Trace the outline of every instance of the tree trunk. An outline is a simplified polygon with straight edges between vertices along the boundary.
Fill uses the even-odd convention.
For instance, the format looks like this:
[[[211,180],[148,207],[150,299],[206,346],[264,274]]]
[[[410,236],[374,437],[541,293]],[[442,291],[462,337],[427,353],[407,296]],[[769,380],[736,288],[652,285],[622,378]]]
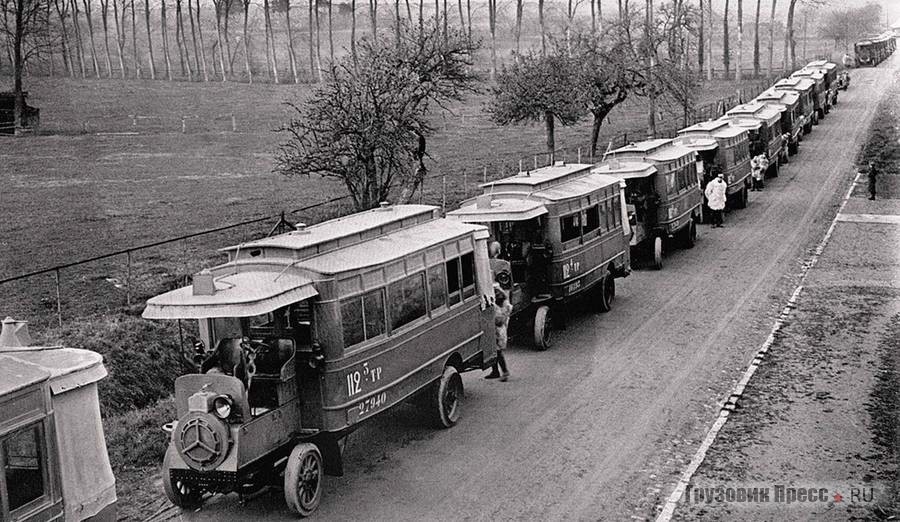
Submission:
[[[75,66],[70,45],[68,39],[68,34],[65,19],[68,12],[68,4],[63,0],[54,0],[54,6],[60,21],[62,51],[65,65],[68,75],[73,78],[75,77]]]
[[[278,69],[277,62],[275,41],[273,28],[272,27],[269,4],[269,0],[264,0],[264,19],[266,28],[267,50],[269,49],[271,41],[271,60],[272,74],[275,84],[279,83]]]
[[[759,77],[761,68],[760,63],[760,49],[759,28],[761,5],[762,0],[757,0],[754,25],[754,56],[753,54],[754,77]]]
[[[310,70],[310,75],[314,82],[320,81],[321,79],[318,75],[318,70],[315,65],[316,64],[315,59],[316,54],[315,50],[314,19],[313,11],[316,0],[308,0],[308,39]]]
[[[772,0],[771,8],[769,32],[768,49],[768,74],[771,79],[774,75],[774,27],[776,8],[777,0]]]
[[[737,0],[737,15],[738,37],[738,62],[736,68],[736,79],[738,82],[742,81],[743,53],[743,21],[742,0]]]
[[[105,63],[107,71],[107,78],[111,78],[112,74],[111,54],[110,53],[108,37],[108,20],[109,0],[101,0],[101,20],[104,36],[105,59]]]
[[[729,10],[729,0],[725,0],[725,7],[723,23],[723,44],[724,48],[723,61],[725,79],[729,78],[730,70],[730,59],[729,36],[728,16]]]
[[[234,77],[233,63],[234,57],[230,45],[229,20],[230,22],[230,11],[232,0],[224,0],[224,9],[223,36],[224,37],[227,61],[229,76]],[[274,41],[274,35],[273,37],[273,43]]]
[[[285,4],[286,10],[285,12],[286,26],[288,38],[288,42],[289,58],[292,76],[295,84],[299,83],[299,77],[295,51],[293,44],[293,36],[290,15],[290,0],[286,0]],[[245,41],[246,43],[246,10],[245,12]],[[247,48],[245,43],[245,56]],[[249,68],[249,58],[247,62]]]
[[[350,40],[351,56],[354,64],[358,66],[358,61],[356,41],[356,29],[357,25],[356,10],[356,0],[351,0],[351,29]]]
[[[161,29],[162,41],[166,74],[166,79],[170,81],[172,80],[170,55],[169,52],[167,26],[166,4],[165,0],[161,0],[161,10],[160,14],[161,22]]]
[[[448,37],[448,6],[447,4],[448,0],[443,0],[443,24],[442,33],[445,44]]]
[[[315,54],[316,66],[319,78],[323,78],[323,69],[321,55],[321,41],[320,34],[321,30],[320,23],[320,11],[318,7],[318,1],[315,6],[314,14],[315,32]]]
[[[654,46],[649,44],[652,42],[652,35],[651,31],[654,21],[653,0],[646,0],[645,38],[648,44],[647,49],[649,66],[648,71],[648,80],[651,86],[654,85],[654,73],[656,65],[656,54]],[[654,88],[650,88],[648,119],[648,135],[654,139],[657,135],[656,112],[656,92]]]
[[[458,8],[460,19],[460,30],[464,30],[466,25],[465,15],[464,11],[463,2],[462,0],[458,0]],[[408,0],[407,1],[407,6],[409,5]]]
[[[201,7],[200,0],[196,0],[196,12],[197,32],[200,48],[200,55],[203,77],[205,82],[209,82],[208,67],[206,57],[204,40],[203,39],[202,28]]]
[[[126,40],[125,29],[125,17],[126,9],[125,0],[113,0],[114,18],[115,22],[116,38],[117,56],[120,68],[120,74],[122,80],[126,79],[127,75],[124,59],[124,48]],[[121,8],[121,15],[119,11],[119,2],[122,1]]]
[[[599,134],[603,121],[612,109],[608,109],[602,109],[592,110],[592,124],[591,135],[590,154],[591,158],[595,158],[597,155],[597,151],[599,138]]]
[[[472,40],[472,17],[471,0],[466,0],[467,24],[467,39],[470,43]]]
[[[400,0],[395,0],[394,19],[394,27],[395,45],[399,46],[400,42]]]
[[[707,44],[706,51],[707,78],[708,82],[713,80],[713,55],[712,50],[714,31],[715,26],[713,22],[712,0],[707,0],[706,5],[707,3],[708,36],[706,40]]]
[[[135,72],[135,78],[138,79],[142,77],[142,70],[138,52],[136,24],[136,12],[134,4],[134,0],[130,0],[132,33],[133,61]]]
[[[190,27],[191,28],[192,44],[194,52],[194,61],[195,69],[199,77],[201,73],[200,62],[200,54],[198,48],[197,37],[194,19],[193,9],[191,0],[187,0],[187,4]]]
[[[515,46],[516,60],[518,61],[521,53],[520,48],[521,32],[523,13],[523,0],[516,0],[516,11],[515,34]]]
[[[541,52],[542,56],[546,54],[546,30],[544,16],[544,0],[538,0],[539,27],[540,31],[541,41]]]
[[[705,41],[706,37],[705,32],[706,28],[705,27],[706,23],[705,16],[704,0],[700,0],[699,17],[698,47],[697,49],[698,57],[698,70],[702,73],[704,66],[704,61]]]
[[[13,34],[13,58],[14,84],[13,88],[14,100],[14,134],[20,134],[23,125],[24,107],[25,107],[22,76],[25,63],[23,52],[23,41],[25,37],[25,21],[23,18],[25,14],[25,0],[15,0],[15,16]]]
[[[377,0],[369,0],[369,12],[373,38],[377,35]]]
[[[789,60],[786,57],[786,64],[790,63],[790,70],[796,70],[796,44],[794,36],[794,29],[793,24],[794,22],[795,8],[797,0],[790,0],[787,18],[785,38],[785,48],[786,56]]]
[[[496,45],[496,0],[488,0],[490,37],[491,39],[491,57],[490,76],[490,80],[494,81],[496,77],[497,64]]]
[[[333,1],[329,0],[327,9],[328,19],[328,27],[329,49],[329,57],[330,63],[334,64],[335,56],[334,49],[333,26]]]
[[[147,33],[147,39],[149,55],[149,60],[151,79],[156,79],[156,74],[154,56],[153,54],[152,37],[150,22],[150,11],[149,0],[145,0],[145,21]]]
[[[71,0],[73,23],[73,30],[76,42],[76,53],[79,63],[80,70],[82,79],[86,78],[87,72],[84,56],[84,52],[83,41],[81,37],[81,31],[79,25],[78,13],[79,13],[77,0]]]
[[[418,17],[419,33],[422,34],[424,33],[424,0],[419,0],[418,11]]]
[[[249,34],[248,29],[250,0],[242,0],[243,22],[243,36],[242,34],[245,68],[245,72],[248,78],[248,83],[253,84],[253,76],[251,64],[251,57],[249,41]],[[289,12],[289,2],[288,4],[288,14]],[[288,29],[290,25],[288,21]]]
[[[176,46],[178,51],[180,68],[182,76],[183,77],[187,76],[189,80],[192,80],[192,74],[190,74],[186,68],[184,56],[187,47],[182,45],[184,35],[182,29],[183,26],[182,21],[182,11],[181,0],[176,0]],[[188,58],[188,64],[189,62],[189,56]]]
[[[555,160],[555,125],[553,112],[545,112],[544,116],[546,135],[546,142],[548,155],[549,156],[551,166]]]
[[[228,0],[220,0],[214,4],[216,22],[216,34],[217,38],[216,42],[216,46],[218,50],[218,54],[219,64],[222,75],[222,82],[227,82],[227,71],[225,61],[225,52],[224,39],[222,31],[222,26],[223,4]]]
[[[92,19],[91,0],[83,0],[85,15],[89,32],[89,37],[91,48],[91,54],[92,64],[95,75],[98,79],[101,77],[99,64],[97,60],[97,56]]]

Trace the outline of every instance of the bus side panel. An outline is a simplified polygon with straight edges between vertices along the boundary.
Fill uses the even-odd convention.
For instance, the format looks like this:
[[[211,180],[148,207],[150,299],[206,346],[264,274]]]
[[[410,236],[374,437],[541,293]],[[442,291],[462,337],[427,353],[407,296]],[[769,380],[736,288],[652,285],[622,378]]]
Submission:
[[[619,225],[576,250],[567,252],[564,256],[555,256],[551,263],[551,283],[552,293],[555,298],[565,298],[591,288],[607,273],[604,269],[607,264],[615,259],[617,268],[622,268],[627,261],[624,257],[629,248],[624,236],[622,226]]]
[[[327,431],[334,431],[356,423],[396,404],[438,379],[448,358],[455,353],[459,354],[463,363],[480,357],[482,343],[493,341],[493,328],[486,332],[482,329],[487,323],[482,314],[491,312],[491,308],[481,310],[481,297],[477,295],[464,303],[437,315],[431,319],[419,319],[417,324],[376,344],[351,354],[343,359],[327,364],[322,379],[324,409],[323,428]]]

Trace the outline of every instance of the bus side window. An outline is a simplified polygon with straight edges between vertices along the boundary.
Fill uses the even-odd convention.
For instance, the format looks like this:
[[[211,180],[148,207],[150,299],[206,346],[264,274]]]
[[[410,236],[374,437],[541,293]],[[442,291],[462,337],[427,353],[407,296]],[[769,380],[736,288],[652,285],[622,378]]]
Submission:
[[[595,230],[601,227],[600,208],[597,204],[586,209],[586,217],[585,222],[584,233],[586,234]]]
[[[435,265],[427,269],[427,275],[428,281],[430,309],[433,311],[447,305],[447,293],[444,274],[444,265]]]
[[[468,253],[461,256],[462,279],[463,286],[462,291],[464,300],[475,295],[475,272],[474,253]]]
[[[391,310],[391,322],[392,330],[396,330],[409,323],[426,315],[426,305],[424,272],[420,272],[389,285],[389,295]]]
[[[581,233],[580,213],[575,213],[560,218],[561,236],[561,241],[564,243],[571,240],[579,238]]]
[[[448,301],[451,306],[460,302],[462,299],[459,269],[459,260],[457,257],[446,262],[447,285],[448,289]]]

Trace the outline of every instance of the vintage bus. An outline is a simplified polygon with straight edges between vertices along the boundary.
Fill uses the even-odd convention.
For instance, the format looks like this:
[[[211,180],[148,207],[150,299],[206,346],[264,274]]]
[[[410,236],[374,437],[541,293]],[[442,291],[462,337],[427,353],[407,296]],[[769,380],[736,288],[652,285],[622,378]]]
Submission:
[[[831,106],[837,105],[840,86],[838,65],[823,59],[813,61],[807,64],[804,69],[817,71],[824,75],[825,83],[831,98]]]
[[[813,125],[818,124],[818,115],[815,108],[812,91],[814,84],[810,79],[804,78],[785,78],[777,82],[772,88],[781,91],[790,91],[797,92],[800,97],[800,104],[804,122],[804,133],[809,134],[812,130]]]
[[[107,452],[100,412],[97,383],[107,375],[100,355],[92,351],[54,346],[31,346],[26,323],[6,318],[0,333],[0,464],[0,520],[13,522],[61,520],[102,522],[117,520],[115,481]]]
[[[795,91],[787,91],[771,88],[760,94],[754,101],[778,108],[781,112],[781,131],[783,135],[788,137],[787,149],[789,155],[795,155],[799,150],[799,145],[802,139],[805,120],[801,110],[800,94]]]
[[[720,119],[728,121],[733,125],[747,129],[749,133],[751,158],[764,153],[770,163],[767,175],[778,176],[779,163],[786,163],[788,159],[787,148],[784,143],[781,126],[781,111],[761,103],[753,102],[739,105],[730,110]]]
[[[806,78],[813,82],[813,96],[814,106],[819,120],[823,119],[830,111],[832,103],[832,94],[827,84],[825,75],[817,70],[803,68],[792,73],[791,77],[798,78]]]
[[[175,380],[177,420],[166,426],[172,437],[163,465],[163,489],[172,503],[185,508],[200,505],[205,492],[239,492],[271,484],[283,485],[287,506],[302,517],[314,512],[321,500],[323,475],[341,475],[342,438],[372,417],[410,398],[427,408],[437,427],[452,427],[460,417],[463,388],[460,372],[488,367],[496,359],[493,314],[494,292],[487,251],[488,232],[484,227],[441,218],[433,205],[383,205],[379,208],[224,249],[228,262],[194,275],[193,284],[150,299],[143,313],[145,319],[198,320],[197,370]]]
[[[715,120],[702,122],[678,131],[678,137],[674,140],[675,144],[696,151],[699,159],[698,166],[701,171],[701,189],[705,189],[706,184],[722,172],[727,185],[727,201],[737,208],[745,208],[747,204],[750,180],[750,151],[749,132],[741,127],[730,125],[727,121]]]
[[[876,66],[891,55],[896,49],[896,41],[892,32],[886,32],[879,35],[861,40],[854,45],[856,62],[858,67],[868,66],[872,67]]]
[[[489,226],[492,240],[500,245],[499,257],[493,260],[495,280],[510,295],[515,318],[531,325],[533,346],[541,351],[550,346],[553,323],[564,324],[568,302],[583,296],[589,296],[596,310],[603,312],[610,310],[615,294],[615,279],[630,273],[629,227],[624,209],[624,187],[619,179],[591,173],[592,165],[559,163],[482,185],[483,194],[462,204],[460,208],[448,213],[448,219]]]
[[[626,181],[626,198],[631,214],[635,219],[635,233],[631,243],[633,248],[649,250],[652,258],[652,267],[662,269],[664,247],[672,244],[669,240],[676,240],[682,247],[689,248],[693,246],[697,236],[696,224],[700,218],[702,199],[695,151],[676,144],[670,139],[653,139],[627,145],[609,153],[606,160],[593,171],[602,174],[611,175]]]

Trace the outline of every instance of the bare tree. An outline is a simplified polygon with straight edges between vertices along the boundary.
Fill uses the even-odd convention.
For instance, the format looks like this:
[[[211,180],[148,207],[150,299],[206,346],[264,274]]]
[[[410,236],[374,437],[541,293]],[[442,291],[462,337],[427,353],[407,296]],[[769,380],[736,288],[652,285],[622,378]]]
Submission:
[[[277,85],[279,81],[274,34],[272,26],[270,13],[269,0],[264,0],[264,18],[267,46],[267,61],[268,59],[270,44],[271,41],[271,65],[272,77]]]
[[[150,11],[149,0],[144,0],[145,12],[144,11],[147,36],[147,40],[149,56],[149,62],[151,79],[156,79],[155,62],[153,52],[152,37],[150,21]]]
[[[84,11],[89,33],[89,38],[91,49],[91,56],[93,69],[97,78],[101,78],[100,69],[97,59],[97,54],[94,35],[92,16],[92,7],[91,0],[83,0]]]
[[[761,4],[762,0],[757,0],[754,24],[754,40],[753,57],[754,77],[758,77],[760,74],[760,47],[759,28],[761,8]]]
[[[160,13],[161,23],[161,30],[163,50],[166,74],[166,79],[172,81],[171,64],[168,42],[168,40],[166,6],[166,0],[161,0],[161,9]]]
[[[771,7],[769,29],[768,52],[768,74],[770,78],[774,75],[774,44],[775,22],[776,8],[777,0],[772,0]]]
[[[315,54],[316,66],[319,78],[323,78],[323,70],[324,72],[321,56],[321,37],[320,14],[319,4],[317,0],[314,12],[315,34]]]
[[[225,5],[229,0],[213,0],[215,19],[216,17],[216,43],[215,47],[218,51],[218,59],[223,82],[227,82],[226,53],[223,31],[222,33],[222,19],[224,15]],[[198,21],[199,19],[199,10],[198,12]],[[215,58],[215,51],[214,53],[214,60]]]
[[[654,74],[656,66],[656,47],[653,42],[656,37],[654,33],[655,23],[653,0],[646,0],[644,28],[645,32],[645,43],[647,67],[647,71],[646,80],[648,84],[653,85],[655,76]],[[648,135],[655,138],[657,133],[656,118],[656,89],[650,88],[648,99],[649,103],[648,112]]]
[[[521,37],[522,22],[523,16],[523,0],[516,0],[516,6],[515,37],[515,48],[516,58],[518,61],[518,57],[521,53],[520,43]]]
[[[333,0],[328,0],[327,12],[328,24],[329,52],[329,59],[332,64],[335,58],[334,49],[333,22]]]
[[[712,50],[714,29],[712,9],[712,0],[706,0],[707,9],[708,29],[709,33],[707,39],[707,50],[706,54],[707,58],[706,60],[707,68],[707,79],[712,82],[713,78],[713,57]]]
[[[233,65],[234,55],[232,52],[230,44],[230,36],[229,29],[230,13],[233,0],[224,0],[223,31],[222,29],[224,39],[228,70],[229,76],[233,77],[234,75]]]
[[[356,29],[357,25],[356,8],[356,0],[351,0],[351,33],[350,37],[351,55],[353,63],[358,63],[357,47],[356,40]]]
[[[542,55],[545,55],[547,50],[546,47],[546,31],[544,11],[545,4],[545,0],[538,0],[538,7],[539,27],[541,39],[541,51]]]
[[[175,0],[176,4],[176,14],[175,18],[176,32],[175,36],[181,73],[182,77],[187,76],[190,81],[192,78],[192,74],[190,74],[186,68],[184,54],[186,51],[186,47],[183,43],[183,38],[182,9],[181,0]]]
[[[706,34],[705,36],[706,26],[704,0],[700,0],[699,19],[698,46],[697,50],[698,66],[699,71],[703,72],[704,66],[704,55]]]
[[[373,38],[377,33],[377,9],[378,7],[377,0],[369,0],[369,11],[370,21],[372,32]]]
[[[290,11],[291,7],[290,0],[285,0],[285,16],[288,39],[289,60],[294,84],[299,83],[299,78],[298,69],[296,61],[296,55],[293,43],[293,36],[290,15]],[[245,16],[245,40],[246,38],[246,14]],[[249,69],[249,59],[248,61],[248,71]],[[246,52],[246,44],[245,46],[245,54]]]
[[[497,71],[496,54],[496,30],[497,0],[488,0],[489,20],[489,24],[491,43],[491,59],[490,76],[491,82],[495,80]]]
[[[15,0],[1,3],[0,4],[4,19],[0,31],[8,42],[12,42],[13,93],[14,97],[13,117],[14,133],[19,134],[25,126],[25,94],[23,88],[23,75],[27,62],[52,43],[50,29],[50,21],[46,15],[49,4],[49,0]],[[10,24],[9,18],[13,20]]]
[[[314,15],[313,11],[316,7],[315,0],[308,0],[308,45],[309,51],[310,73],[311,78],[316,82],[322,80],[318,73],[319,71],[316,67],[316,56],[314,28]]]
[[[105,62],[108,78],[112,78],[112,68],[108,34],[108,22],[109,0],[100,0],[101,8],[101,19],[104,36],[105,58]]]

